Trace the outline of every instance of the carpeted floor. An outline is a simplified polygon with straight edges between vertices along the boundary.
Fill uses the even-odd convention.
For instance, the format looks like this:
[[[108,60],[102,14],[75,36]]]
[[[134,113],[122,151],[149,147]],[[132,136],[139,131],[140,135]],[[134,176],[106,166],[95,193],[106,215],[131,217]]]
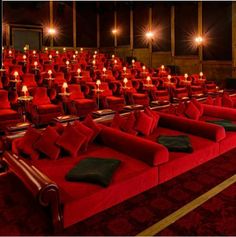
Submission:
[[[223,235],[228,236],[235,236],[236,234],[236,184],[233,184],[219,194],[208,201],[173,224],[164,230],[158,233],[158,235],[163,236],[183,235],[183,233],[188,236],[195,235],[215,235],[219,236]]]
[[[127,235],[136,235],[145,229],[154,224],[220,183],[235,174],[236,168],[236,149],[235,149],[184,174],[159,186],[153,188],[124,202],[113,207],[86,220],[76,224],[64,230],[60,235]],[[0,176],[0,235],[53,235],[49,217],[46,210],[41,209],[32,198],[30,193],[26,190],[22,184],[13,174]],[[217,198],[216,203],[220,202],[225,204],[220,204],[221,213],[217,212],[210,214],[207,212],[196,209],[198,214],[189,213],[191,220],[195,222],[199,220],[199,225],[182,224],[183,229],[179,223],[189,222],[190,218],[184,217],[180,220],[176,222],[176,226],[170,226],[159,234],[172,235],[223,235],[236,234],[235,230],[232,226],[232,221],[236,222],[236,215],[234,211],[231,216],[230,223],[227,223],[227,218],[221,223],[220,218],[235,207],[234,195],[228,195],[226,199],[223,192],[205,204]],[[205,224],[206,228],[201,228],[201,223]],[[235,192],[235,188],[229,193]],[[217,205],[213,203],[212,206]]]

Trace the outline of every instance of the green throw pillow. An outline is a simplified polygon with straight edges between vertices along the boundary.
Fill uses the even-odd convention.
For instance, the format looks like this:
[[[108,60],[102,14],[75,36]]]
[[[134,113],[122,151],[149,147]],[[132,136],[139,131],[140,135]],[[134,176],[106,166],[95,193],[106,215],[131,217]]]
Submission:
[[[116,170],[119,166],[121,162],[120,160],[112,159],[107,159],[96,157],[87,157],[76,164],[76,166],[71,169],[66,175],[66,180],[75,182],[79,181],[92,183],[102,185],[100,186],[106,187],[110,184],[113,175]]]
[[[224,127],[226,131],[236,131],[236,124],[232,123],[232,121],[226,120],[207,120],[209,121],[205,121],[207,122],[219,125]]]
[[[185,135],[170,136],[160,135],[157,139],[157,141],[158,143],[163,145],[168,148],[169,151],[176,152],[184,152],[189,153],[193,152],[193,150],[189,137]]]

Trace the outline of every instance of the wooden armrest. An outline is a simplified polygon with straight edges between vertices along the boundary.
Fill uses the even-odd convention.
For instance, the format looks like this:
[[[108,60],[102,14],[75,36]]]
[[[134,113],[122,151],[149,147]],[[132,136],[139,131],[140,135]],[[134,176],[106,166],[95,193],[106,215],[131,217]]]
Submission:
[[[39,203],[40,205],[45,207],[48,206],[52,209],[51,210],[54,228],[56,231],[61,230],[62,226],[62,214],[60,208],[60,204],[59,189],[56,183],[51,180],[34,166],[28,162],[16,155],[6,151],[3,155],[3,160],[8,164],[8,168],[20,179],[33,195]]]

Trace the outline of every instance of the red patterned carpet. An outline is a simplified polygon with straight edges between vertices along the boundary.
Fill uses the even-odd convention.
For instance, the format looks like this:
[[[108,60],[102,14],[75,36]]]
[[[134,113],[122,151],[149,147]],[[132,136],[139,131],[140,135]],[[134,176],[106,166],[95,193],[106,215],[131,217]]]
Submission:
[[[233,184],[218,195],[214,197],[208,201],[198,208],[188,214],[158,234],[162,236],[183,235],[183,233],[186,235],[218,235],[235,236],[236,232],[236,198],[236,184]]]
[[[64,230],[60,235],[135,235],[154,224],[220,183],[235,174],[236,168],[236,149],[235,149],[184,174],[168,182],[153,188],[105,211]],[[13,175],[0,176],[0,235],[53,235],[49,217],[47,217],[47,211],[38,207],[28,191],[24,187],[20,181]],[[236,223],[235,200],[235,185],[233,185],[169,227],[160,233],[162,235],[236,235],[236,231],[232,223]]]

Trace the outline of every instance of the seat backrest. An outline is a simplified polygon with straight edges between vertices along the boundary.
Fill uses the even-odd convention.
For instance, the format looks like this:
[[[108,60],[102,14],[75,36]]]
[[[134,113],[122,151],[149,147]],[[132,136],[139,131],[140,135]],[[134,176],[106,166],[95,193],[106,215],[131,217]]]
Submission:
[[[69,85],[68,87],[68,91],[70,94],[71,92],[70,97],[71,100],[82,99],[84,98],[84,95],[81,90],[80,85],[79,85],[73,84],[75,85]]]
[[[8,98],[8,92],[4,90],[0,90],[0,109],[9,109],[11,108],[10,105]]]
[[[22,76],[23,84],[29,87],[37,87],[37,84],[35,80],[35,75],[30,73],[27,73]]]
[[[38,87],[35,92],[33,99],[33,101],[32,101],[34,105],[40,105],[51,104],[51,102],[47,94],[47,88],[42,87]]]

